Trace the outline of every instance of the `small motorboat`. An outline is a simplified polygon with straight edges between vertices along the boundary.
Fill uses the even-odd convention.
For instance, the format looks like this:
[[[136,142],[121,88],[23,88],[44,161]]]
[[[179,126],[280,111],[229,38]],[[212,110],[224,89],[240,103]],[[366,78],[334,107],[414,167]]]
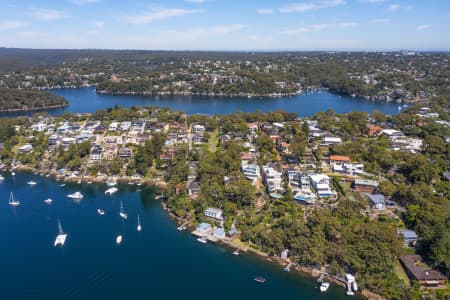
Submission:
[[[122,235],[118,235],[116,238],[116,244],[119,245],[122,243],[122,239],[123,239]]]
[[[70,197],[68,198],[79,200],[83,198],[83,195],[79,192],[74,192],[76,193],[70,194],[66,197]]]
[[[26,183],[30,186],[35,186],[37,183],[34,181],[29,181]]]
[[[2,181],[6,178],[5,177],[4,178],[1,174],[0,177],[0,181]]]
[[[322,281],[320,286],[319,288],[321,292],[326,292],[328,289],[330,285],[330,283],[328,282]]]
[[[105,211],[102,209],[97,209],[98,214],[101,216],[105,215]]]
[[[65,187],[65,184],[63,183],[58,186],[62,187]]]
[[[118,188],[115,187],[111,187],[109,188],[105,191],[105,195],[111,196],[112,195],[118,191]]]
[[[203,237],[201,237],[197,239],[198,242],[206,244],[204,243],[207,243],[207,239]]]
[[[11,171],[11,175],[14,176],[17,174],[13,171],[12,173]]]
[[[51,205],[49,204],[52,204],[53,200],[50,198],[46,199],[45,198],[44,203]]]
[[[255,281],[259,283],[265,283],[266,281],[266,279],[264,277],[260,276],[255,276],[254,278],[254,282]]]
[[[239,249],[238,249],[234,251],[233,254],[234,255],[238,256],[240,253],[239,254]]]

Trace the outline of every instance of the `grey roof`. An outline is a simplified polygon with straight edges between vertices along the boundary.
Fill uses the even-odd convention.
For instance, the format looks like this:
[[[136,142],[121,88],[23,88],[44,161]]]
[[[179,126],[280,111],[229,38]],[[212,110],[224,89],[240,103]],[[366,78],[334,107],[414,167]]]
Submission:
[[[447,171],[442,174],[444,178],[447,178],[445,179],[450,180],[450,171]]]
[[[367,196],[369,199],[371,203],[376,204],[384,204],[385,202],[385,196],[381,194],[368,194]]]
[[[189,189],[192,190],[200,190],[200,183],[198,181],[194,181],[189,185]]]
[[[372,186],[377,187],[379,183],[377,181],[365,179],[360,179],[358,178],[357,180],[356,178],[354,183],[357,185],[361,185]]]
[[[408,240],[417,239],[417,234],[413,231],[409,229],[402,229],[398,230],[398,232],[399,236],[401,234],[403,235],[405,240]]]

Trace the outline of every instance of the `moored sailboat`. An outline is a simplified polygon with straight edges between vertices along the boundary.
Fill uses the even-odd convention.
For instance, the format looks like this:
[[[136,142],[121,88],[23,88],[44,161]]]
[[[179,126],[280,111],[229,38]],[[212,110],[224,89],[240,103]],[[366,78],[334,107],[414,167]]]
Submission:
[[[64,246],[67,236],[66,232],[65,234],[64,232],[61,225],[60,220],[58,220],[58,234],[54,242],[54,246]]]
[[[128,217],[123,208],[123,202],[121,201],[120,211],[119,213],[120,217],[126,220]]]
[[[10,194],[9,205],[13,206],[17,206],[20,205],[20,201],[14,199],[13,193],[11,192]]]

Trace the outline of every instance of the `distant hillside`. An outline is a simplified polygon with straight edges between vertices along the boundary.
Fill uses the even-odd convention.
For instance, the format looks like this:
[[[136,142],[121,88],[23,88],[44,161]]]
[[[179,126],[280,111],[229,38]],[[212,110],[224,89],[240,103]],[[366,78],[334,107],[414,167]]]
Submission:
[[[64,98],[60,96],[51,93],[34,90],[0,89],[0,112],[15,111],[28,111],[52,108],[63,107],[68,106],[68,101]]]

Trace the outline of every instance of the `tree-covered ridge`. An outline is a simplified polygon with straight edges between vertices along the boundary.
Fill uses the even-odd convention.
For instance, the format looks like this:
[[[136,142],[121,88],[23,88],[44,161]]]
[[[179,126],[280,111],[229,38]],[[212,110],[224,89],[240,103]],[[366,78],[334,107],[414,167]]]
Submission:
[[[0,111],[27,111],[44,109],[56,107],[62,107],[68,105],[68,101],[62,97],[51,93],[33,90],[24,90],[10,89],[0,88]]]

